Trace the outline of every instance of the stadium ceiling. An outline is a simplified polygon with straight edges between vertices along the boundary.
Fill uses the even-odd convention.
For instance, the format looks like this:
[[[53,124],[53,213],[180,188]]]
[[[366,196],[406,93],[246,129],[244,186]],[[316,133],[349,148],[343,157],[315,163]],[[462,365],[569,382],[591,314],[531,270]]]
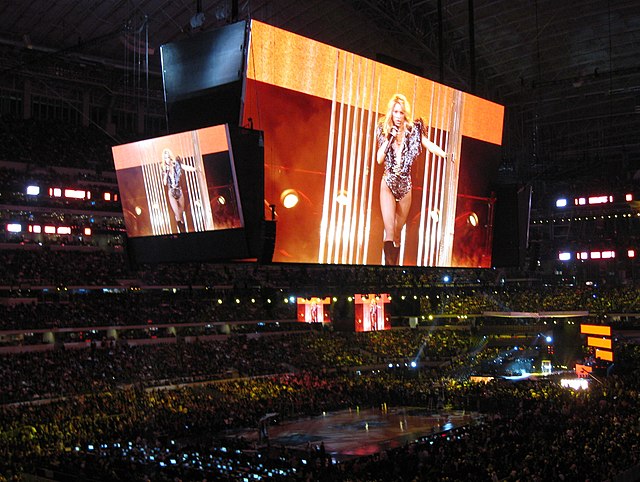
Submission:
[[[252,18],[404,69],[506,105],[503,171],[505,176],[521,181],[615,176],[616,182],[627,181],[640,165],[640,9],[634,0],[299,0],[32,0],[0,3],[0,46],[4,47],[0,63],[7,65],[7,51],[19,52],[26,49],[64,58],[101,62],[111,66],[135,70],[143,62],[156,75],[160,70],[159,48],[162,44],[183,39],[237,20]]]

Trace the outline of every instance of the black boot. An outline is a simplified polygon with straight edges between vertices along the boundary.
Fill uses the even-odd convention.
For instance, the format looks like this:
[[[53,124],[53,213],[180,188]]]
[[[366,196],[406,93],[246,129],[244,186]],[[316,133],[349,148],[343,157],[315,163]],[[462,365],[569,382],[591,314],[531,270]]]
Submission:
[[[394,245],[393,241],[384,241],[383,246],[384,253],[385,257],[385,265],[397,265],[398,255],[399,250]]]
[[[401,250],[400,246],[395,246],[394,244],[393,251],[393,255],[394,265],[400,265],[400,250]]]

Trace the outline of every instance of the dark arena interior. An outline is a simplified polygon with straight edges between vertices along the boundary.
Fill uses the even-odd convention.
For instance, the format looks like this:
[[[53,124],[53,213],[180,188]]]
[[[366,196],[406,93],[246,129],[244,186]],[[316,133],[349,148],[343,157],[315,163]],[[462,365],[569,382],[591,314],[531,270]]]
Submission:
[[[640,481],[640,272],[640,10],[634,1],[381,0],[125,0],[97,1],[34,0],[0,5],[0,482],[302,481],[383,482],[454,481]]]

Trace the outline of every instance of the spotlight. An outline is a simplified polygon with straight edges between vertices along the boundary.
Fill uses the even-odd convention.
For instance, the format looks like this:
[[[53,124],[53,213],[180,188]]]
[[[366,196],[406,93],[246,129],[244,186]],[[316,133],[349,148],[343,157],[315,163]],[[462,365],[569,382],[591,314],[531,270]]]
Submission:
[[[142,214],[142,208],[138,206],[136,206],[134,210],[135,210],[136,215],[139,216]]]
[[[280,199],[282,203],[285,208],[290,209],[294,207],[298,204],[299,200],[299,196],[297,191],[293,189],[285,189],[281,194]]]
[[[471,226],[475,227],[477,226],[479,221],[478,218],[477,214],[474,212],[473,212],[469,214],[468,218],[468,222]]]
[[[348,204],[349,196],[347,191],[345,190],[341,190],[336,196],[336,202],[339,204],[344,206]]]

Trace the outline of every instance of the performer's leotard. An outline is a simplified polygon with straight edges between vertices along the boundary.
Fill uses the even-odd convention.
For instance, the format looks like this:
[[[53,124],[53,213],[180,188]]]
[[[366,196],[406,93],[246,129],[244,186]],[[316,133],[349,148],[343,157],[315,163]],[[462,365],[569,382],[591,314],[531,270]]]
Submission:
[[[413,122],[412,128],[406,132],[401,151],[400,159],[396,159],[394,148],[388,149],[384,162],[385,169],[383,178],[397,202],[400,200],[412,189],[411,171],[414,160],[419,156],[422,151],[422,137],[424,126],[421,119],[418,119]],[[381,123],[376,128],[376,133],[379,147],[386,141]]]
[[[165,164],[164,169],[169,192],[173,198],[178,199],[182,196],[182,191],[180,185],[180,179],[182,174],[182,170],[181,166],[180,157],[177,157],[174,163],[170,163],[173,165]]]

